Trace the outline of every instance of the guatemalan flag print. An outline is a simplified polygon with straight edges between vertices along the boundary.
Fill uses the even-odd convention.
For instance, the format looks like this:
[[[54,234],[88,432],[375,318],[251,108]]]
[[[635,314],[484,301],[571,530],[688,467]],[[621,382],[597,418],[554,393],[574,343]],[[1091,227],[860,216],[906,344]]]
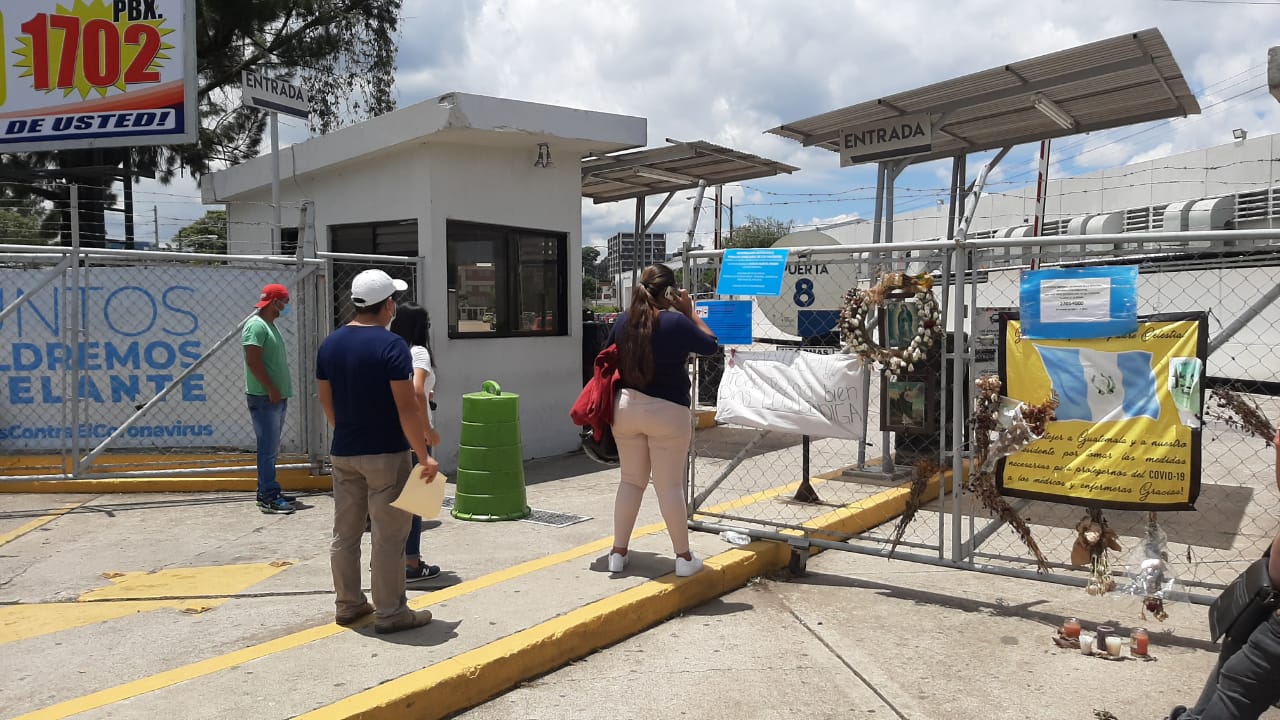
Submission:
[[[1060,402],[1055,414],[1058,421],[1086,421],[1094,423],[1121,420],[1143,416],[1158,420],[1160,410],[1151,353],[1142,351],[1107,352],[1078,348],[1060,348],[1035,345]]]

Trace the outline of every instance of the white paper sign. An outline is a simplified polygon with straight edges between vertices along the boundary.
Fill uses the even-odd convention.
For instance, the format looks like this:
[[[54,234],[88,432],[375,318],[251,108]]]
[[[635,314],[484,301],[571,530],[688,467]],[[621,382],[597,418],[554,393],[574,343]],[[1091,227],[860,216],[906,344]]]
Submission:
[[[866,397],[863,391],[866,373],[862,364],[853,355],[815,353],[796,350],[730,352],[719,388],[716,420],[724,423],[816,437],[858,439],[864,436]]]
[[[1107,278],[1067,279],[1045,280],[1041,283],[1041,322],[1050,323],[1097,321],[1107,321],[1111,319],[1111,280]]]

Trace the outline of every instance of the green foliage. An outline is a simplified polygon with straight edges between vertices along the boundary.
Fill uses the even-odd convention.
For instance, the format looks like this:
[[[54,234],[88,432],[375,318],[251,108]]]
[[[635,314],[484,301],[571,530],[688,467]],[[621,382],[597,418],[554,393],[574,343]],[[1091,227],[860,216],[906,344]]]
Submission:
[[[588,275],[583,275],[581,284],[583,300],[588,302],[592,301],[597,297],[599,293],[597,280],[593,277]]]
[[[774,218],[760,218],[748,216],[746,224],[734,228],[733,232],[724,245],[728,248],[756,248],[769,247],[780,238],[791,232],[792,223]]]
[[[204,216],[175,233],[174,240],[179,251],[216,254],[225,254],[227,249],[227,212],[223,210],[207,211]]]
[[[42,229],[42,219],[38,214],[27,209],[11,208],[0,208],[0,243],[9,244],[40,245],[46,244],[51,236]]]

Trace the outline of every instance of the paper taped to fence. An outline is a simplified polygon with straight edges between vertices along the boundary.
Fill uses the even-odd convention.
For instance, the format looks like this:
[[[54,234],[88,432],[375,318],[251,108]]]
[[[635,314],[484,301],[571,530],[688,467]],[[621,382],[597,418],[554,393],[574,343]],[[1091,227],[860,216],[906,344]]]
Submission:
[[[842,354],[822,354],[797,350],[730,351],[717,396],[717,421],[742,426],[826,438],[859,439],[863,437],[866,421],[865,368],[854,356]]]
[[[1067,503],[1119,509],[1162,510],[1193,509],[1200,488],[1204,360],[1207,354],[1207,316],[1203,313],[1175,313],[1139,318],[1136,332],[1120,337],[1088,340],[1031,339],[1022,335],[1021,320],[1013,313],[1002,323],[999,367],[1007,396],[1031,403],[1042,402],[1052,389],[1059,398],[1055,421],[1048,424],[1045,437],[1006,459],[997,470],[997,480],[1004,494]]]

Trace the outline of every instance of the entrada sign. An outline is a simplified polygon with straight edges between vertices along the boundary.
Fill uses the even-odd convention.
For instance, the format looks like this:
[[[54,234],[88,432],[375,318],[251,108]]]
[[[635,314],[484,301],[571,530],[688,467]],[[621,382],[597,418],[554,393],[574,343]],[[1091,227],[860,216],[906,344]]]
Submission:
[[[862,163],[925,153],[932,149],[932,119],[927,113],[900,116],[841,130],[838,140],[842,168]]]
[[[245,105],[269,111],[282,113],[305,120],[310,117],[310,102],[303,88],[278,79],[268,77],[246,69],[242,74],[242,97]]]

